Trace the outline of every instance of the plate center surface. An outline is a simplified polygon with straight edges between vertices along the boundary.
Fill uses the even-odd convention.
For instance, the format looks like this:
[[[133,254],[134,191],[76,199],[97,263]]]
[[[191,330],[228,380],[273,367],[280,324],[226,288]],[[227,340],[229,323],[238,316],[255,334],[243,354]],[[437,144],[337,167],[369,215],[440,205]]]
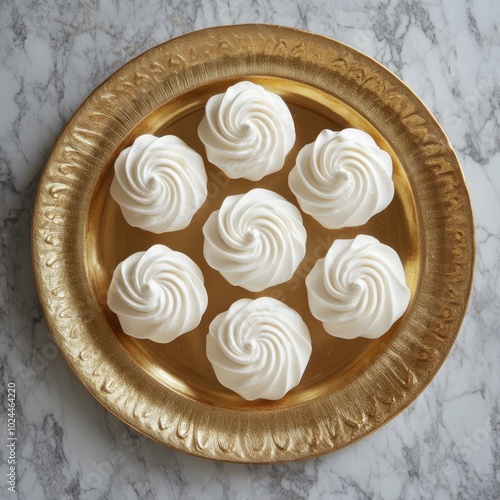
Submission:
[[[127,350],[131,359],[161,384],[188,397],[220,406],[239,408],[285,407],[305,402],[345,384],[371,363],[393,339],[397,326],[377,340],[358,339],[349,341],[330,337],[309,312],[304,279],[318,258],[322,258],[336,238],[353,238],[358,234],[370,234],[394,248],[404,263],[408,286],[414,293],[418,272],[418,250],[415,236],[418,232],[412,191],[400,162],[383,136],[383,131],[376,130],[360,115],[347,105],[320,91],[287,79],[270,77],[252,77],[251,80],[282,96],[291,110],[296,126],[297,140],[282,170],[257,182],[229,179],[206,159],[204,148],[197,135],[197,127],[203,115],[205,103],[211,96],[224,91],[238,80],[219,81],[184,94],[162,106],[135,127],[122,143],[123,148],[129,146],[138,135],[145,133],[160,135],[174,134],[202,155],[208,175],[208,199],[185,230],[157,235],[129,226],[125,221],[118,206],[108,193],[113,176],[113,163],[120,150],[115,151],[101,177],[92,198],[87,231],[87,272],[104,314],[117,338]],[[326,230],[309,215],[303,214],[304,224],[308,233],[307,254],[291,281],[256,294],[230,285],[219,273],[208,266],[203,256],[203,225],[211,213],[219,208],[225,197],[246,192],[257,187],[273,190],[298,207],[298,203],[288,187],[287,178],[300,148],[314,140],[321,130],[326,128],[337,130],[351,126],[361,128],[374,136],[380,146],[389,152],[393,158],[396,194],[390,206],[363,226],[338,230]],[[312,356],[300,384],[282,399],[275,402],[247,402],[219,384],[205,353],[205,340],[209,324],[216,315],[228,309],[236,299],[271,296],[284,302],[300,313],[310,329],[313,346]],[[199,327],[168,344],[158,344],[145,340],[137,340],[122,333],[117,317],[106,306],[106,296],[113,271],[118,264],[134,252],[146,250],[155,243],[161,243],[190,256],[202,270],[209,296],[208,308]]]

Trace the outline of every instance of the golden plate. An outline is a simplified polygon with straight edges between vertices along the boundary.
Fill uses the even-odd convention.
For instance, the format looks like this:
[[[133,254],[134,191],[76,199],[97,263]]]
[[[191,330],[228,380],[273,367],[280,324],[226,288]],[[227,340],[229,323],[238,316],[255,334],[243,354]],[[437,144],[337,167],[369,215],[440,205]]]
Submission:
[[[39,296],[54,339],[79,379],[106,408],[140,432],[172,447],[202,457],[241,462],[267,462],[297,460],[326,453],[348,445],[380,427],[413,401],[431,380],[445,358],[460,328],[471,288],[474,253],[473,222],[469,199],[459,163],[444,133],[420,100],[396,77],[372,59],[334,40],[294,29],[263,25],[245,25],[206,29],[158,45],[123,67],[92,93],[69,122],[52,153],[41,178],[33,218],[33,260]],[[396,195],[390,206],[363,226],[333,231],[324,229],[309,216],[303,216],[308,234],[307,256],[291,281],[258,294],[231,286],[203,261],[201,226],[227,195],[245,192],[257,185],[274,190],[297,204],[287,185],[287,176],[299,149],[325,128],[339,129],[351,125],[369,132],[393,158]],[[208,98],[245,78],[281,95],[290,107],[297,126],[297,142],[283,170],[256,183],[243,180],[230,181],[206,160],[210,197],[186,230],[157,236],[128,226],[108,193],[117,154],[140,134],[175,134],[204,155],[196,130]],[[275,296],[300,312],[310,327],[314,351],[301,383],[280,401],[247,401],[219,385],[205,354],[205,338],[209,322],[239,297]],[[381,339],[340,340],[327,335],[308,310],[304,279],[316,259],[323,256],[335,238],[351,238],[360,233],[371,234],[396,249],[402,260],[413,299],[404,317]],[[122,259],[159,241],[190,256],[203,269],[209,294],[209,305],[200,327],[165,346],[124,336],[115,315],[106,306],[106,295],[113,269]]]

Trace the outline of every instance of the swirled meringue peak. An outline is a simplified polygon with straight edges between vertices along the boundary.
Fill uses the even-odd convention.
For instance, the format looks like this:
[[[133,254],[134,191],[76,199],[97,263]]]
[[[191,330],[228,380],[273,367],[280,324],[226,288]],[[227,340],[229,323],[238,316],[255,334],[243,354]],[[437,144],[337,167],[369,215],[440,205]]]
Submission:
[[[386,208],[394,197],[394,186],[392,178],[393,165],[390,155],[379,147],[371,136],[365,132],[357,129],[348,128],[338,132],[323,130],[314,142],[303,147],[297,156],[296,164],[289,174],[289,187],[296,197],[303,211],[312,216],[327,229],[336,229],[348,226],[358,226],[364,224],[374,215]]]
[[[204,255],[207,262],[211,267],[219,271],[230,284],[242,287],[252,292],[261,291],[268,287],[283,283],[291,278],[305,255],[307,234],[302,222],[302,217],[299,210],[281,196],[269,190],[257,188],[250,191],[245,194],[229,196],[224,200],[220,209],[212,213],[203,227],[204,241]]]
[[[156,233],[170,232],[186,228],[195,214],[207,198],[207,176],[202,157],[176,136],[169,135],[160,137],[147,134],[137,137],[132,146],[122,150],[115,163],[115,175],[110,188],[111,195],[120,206],[123,215],[128,224]]]
[[[254,181],[260,180],[265,176],[278,171],[283,167],[285,158],[294,145],[296,137],[293,119],[287,106],[281,97],[266,90],[261,86],[248,81],[242,81],[228,88],[225,93],[212,96],[207,103],[204,116],[198,128],[198,134],[206,149],[208,160],[222,170],[230,179],[242,178]]]
[[[255,300],[241,299],[233,303],[229,310],[215,317],[209,327],[206,346],[207,356],[213,367],[217,378],[221,384],[248,400],[254,400],[260,398],[275,400],[282,398],[286,393],[300,382],[311,355],[311,340],[308,328],[297,312],[278,300],[267,297],[262,297]]]
[[[207,307],[208,299],[201,270],[188,256],[157,243],[146,251],[134,253],[118,265],[113,275],[107,298],[108,305],[117,315],[123,330],[128,335],[142,339],[147,339],[160,343],[167,343],[198,326]]]
[[[376,238],[366,235],[358,235],[354,240],[336,240],[329,249],[325,258],[318,260],[306,279],[306,285],[311,313],[322,322],[326,331],[333,336],[348,339],[363,337],[373,339],[379,337],[388,331],[395,321],[401,317],[407,308],[410,300],[410,292],[406,285],[404,269],[399,256],[392,248],[379,242]]]

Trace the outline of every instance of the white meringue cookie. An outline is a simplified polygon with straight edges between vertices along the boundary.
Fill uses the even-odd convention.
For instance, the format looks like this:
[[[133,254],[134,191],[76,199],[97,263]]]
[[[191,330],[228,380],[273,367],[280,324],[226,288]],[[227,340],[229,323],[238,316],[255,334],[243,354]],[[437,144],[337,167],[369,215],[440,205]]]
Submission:
[[[212,213],[203,227],[204,241],[204,256],[209,265],[220,272],[228,282],[254,292],[288,281],[293,275],[305,255],[307,235],[299,210],[281,196],[271,191],[263,189],[254,189],[245,194],[229,196],[224,201],[220,209]]]
[[[120,206],[123,215],[128,224],[156,233],[180,230],[188,226],[192,218],[207,198],[207,177],[201,156],[176,136],[155,137],[147,134],[137,137],[132,146],[122,150],[115,163],[115,175],[110,188],[111,195]]]
[[[107,302],[111,310],[117,314],[123,330],[128,335],[142,339],[148,339],[160,343],[167,343],[198,326],[207,307],[208,298],[201,269],[186,255],[159,244],[153,246],[144,252],[138,252],[130,256],[118,265],[114,272],[108,293]]]
[[[311,341],[308,328],[298,313],[280,301],[267,297],[262,297],[255,300],[241,299],[232,304],[228,311],[218,315],[209,326],[206,349],[208,358],[220,383],[249,401],[261,398],[276,400],[281,398],[300,382],[311,355]]]
[[[392,248],[379,242],[376,238],[366,235],[358,235],[354,240],[336,240],[329,249],[325,258],[318,260],[306,279],[309,305],[312,314],[323,323],[325,330],[333,336],[348,339],[363,337],[373,339],[379,337],[388,331],[395,321],[401,317],[407,308],[410,300],[410,291],[406,285],[404,269],[399,256]]]
[[[374,215],[386,208],[394,197],[394,185],[392,179],[392,161],[390,155],[379,147],[370,135],[360,130],[350,128],[337,132],[323,130],[314,142],[303,147],[297,156],[296,164],[289,174],[289,187],[296,197],[302,210],[313,217],[326,228],[336,229],[348,226],[358,226],[364,224]]]
[[[242,81],[227,89],[226,93],[215,95],[209,99],[206,106],[206,113],[201,122],[198,129],[199,138],[205,145],[208,160],[222,170],[230,179],[243,178],[256,181],[283,168],[285,158],[293,146],[296,138],[294,123],[290,111],[281,97],[249,81]]]

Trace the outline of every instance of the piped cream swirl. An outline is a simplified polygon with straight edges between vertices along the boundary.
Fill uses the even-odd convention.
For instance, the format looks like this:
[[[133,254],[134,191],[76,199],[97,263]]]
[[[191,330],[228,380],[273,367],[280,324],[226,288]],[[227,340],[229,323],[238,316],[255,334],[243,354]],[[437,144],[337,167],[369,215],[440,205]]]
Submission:
[[[294,123],[290,111],[281,97],[249,81],[243,81],[232,86],[224,93],[213,96],[207,102],[205,114],[198,128],[198,134],[206,149],[208,160],[221,169],[230,178],[243,178],[255,181],[282,168],[287,155],[293,146],[296,138]]]
[[[161,343],[166,343],[197,327],[207,307],[208,298],[201,269],[186,255],[159,244],[153,246],[144,252],[137,252],[120,263],[114,271],[107,299],[108,305],[117,315],[123,330],[127,334],[140,339],[148,339]]]
[[[212,213],[203,227],[204,241],[204,256],[209,265],[219,271],[229,283],[246,289],[253,292],[288,281],[292,276],[305,255],[307,234],[302,222],[302,218],[298,209],[278,194],[264,189],[254,189],[245,194],[229,196],[224,201],[220,209]]]
[[[406,285],[404,269],[399,256],[392,248],[379,242],[376,238],[366,235],[358,235],[354,240],[336,240],[329,249],[325,258],[318,260],[306,279],[309,304],[312,314],[323,323],[325,330],[331,335],[347,339],[362,337],[373,339],[379,337],[388,331],[395,321],[401,317],[407,308],[410,300],[410,292]]]
[[[241,299],[232,304],[228,311],[218,315],[209,326],[206,349],[208,358],[220,383],[249,401],[261,398],[276,400],[281,398],[300,382],[311,355],[311,341],[308,328],[298,313],[280,301],[265,296],[255,300]]]
[[[111,185],[111,195],[119,205],[126,221],[132,226],[137,227],[156,233],[180,230],[188,226],[195,214],[207,198],[207,177],[201,156],[176,136],[156,137],[148,134],[137,137],[132,146],[122,150],[115,163],[115,176]]]
[[[296,164],[289,174],[289,187],[296,197],[303,211],[311,215],[326,228],[336,229],[348,226],[358,226],[364,224],[374,215],[386,208],[394,197],[394,185],[392,179],[392,161],[390,155],[379,147],[370,135],[361,130],[349,128],[338,132],[323,130],[314,142],[303,147],[297,156]]]

